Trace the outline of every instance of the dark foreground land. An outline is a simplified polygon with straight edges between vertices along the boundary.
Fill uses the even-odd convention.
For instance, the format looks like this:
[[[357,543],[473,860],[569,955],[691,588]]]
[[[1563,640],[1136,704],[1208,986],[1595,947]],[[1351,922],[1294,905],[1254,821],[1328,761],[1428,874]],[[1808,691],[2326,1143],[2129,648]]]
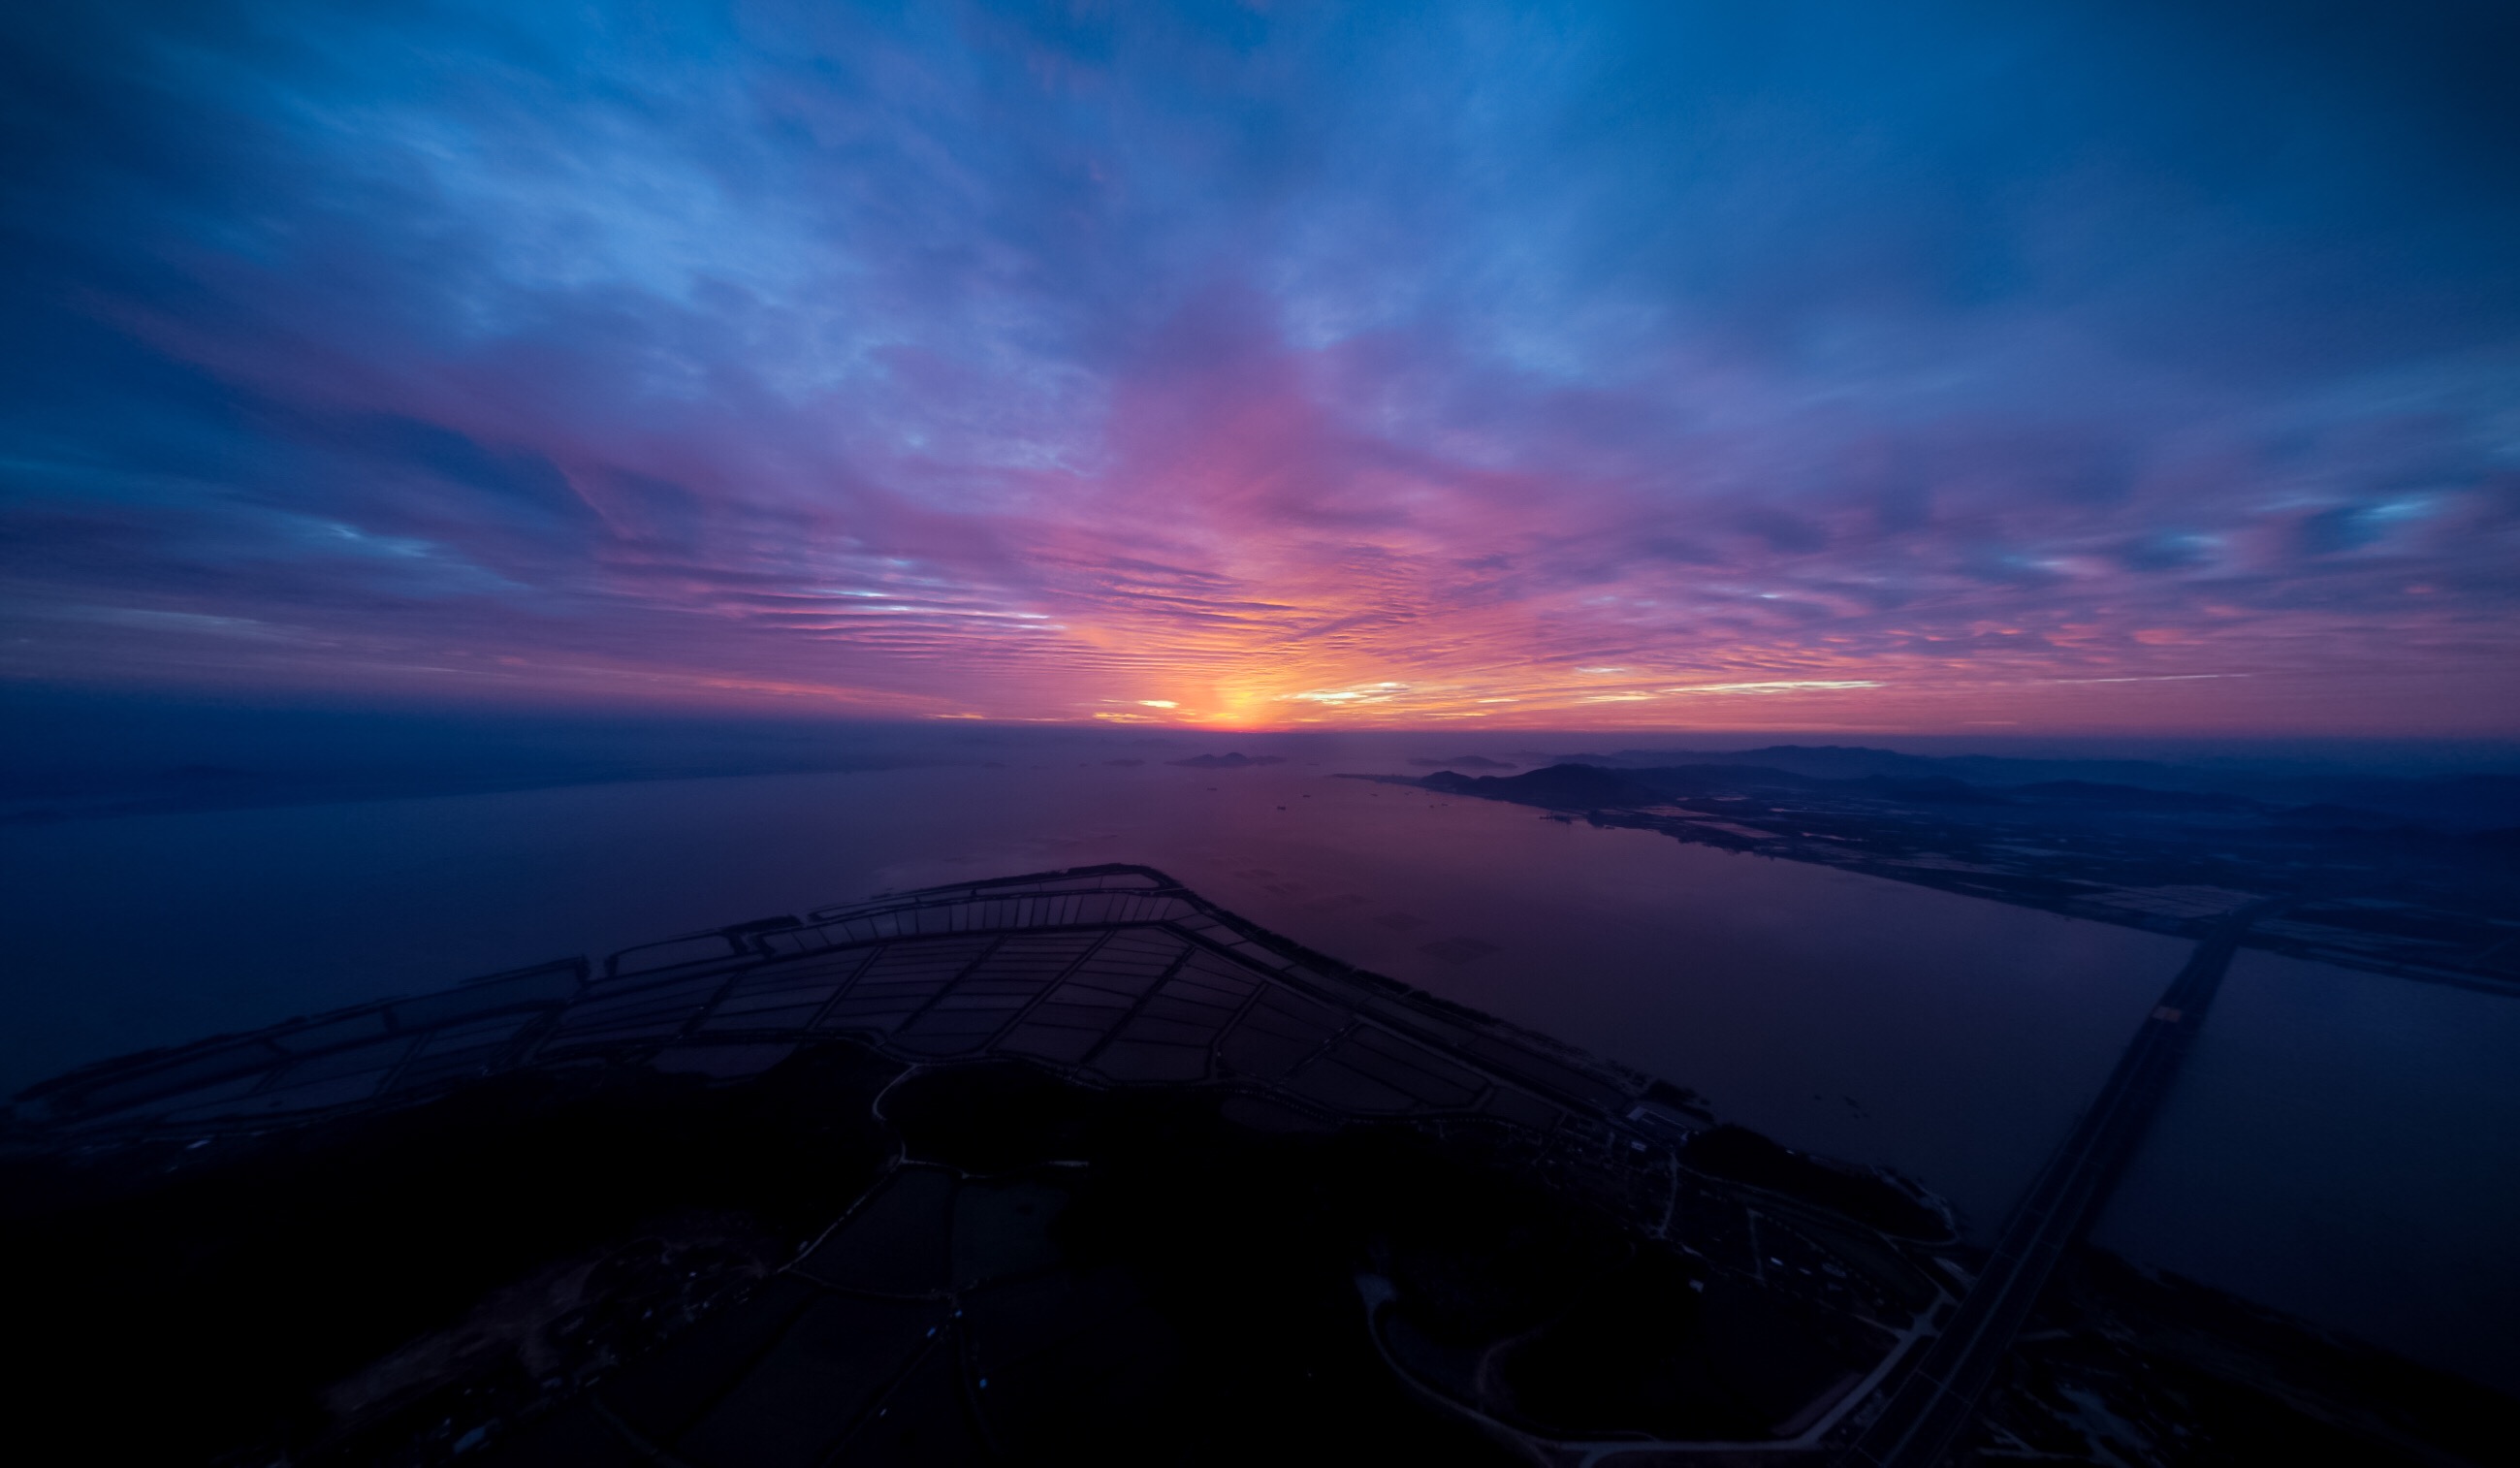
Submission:
[[[1842,1455],[1953,1318],[1976,1258],[1915,1188],[1719,1124],[1692,1095],[1302,951],[1206,906],[1156,872],[1118,867],[937,890],[512,975],[80,1071],[21,1095],[7,1132],[5,1246],[16,1267],[11,1415],[92,1461],[749,1465],[903,1462],[1815,1462]],[[2514,1402],[2088,1250],[2069,1256],[1958,1452],[1984,1462],[2497,1462]]]

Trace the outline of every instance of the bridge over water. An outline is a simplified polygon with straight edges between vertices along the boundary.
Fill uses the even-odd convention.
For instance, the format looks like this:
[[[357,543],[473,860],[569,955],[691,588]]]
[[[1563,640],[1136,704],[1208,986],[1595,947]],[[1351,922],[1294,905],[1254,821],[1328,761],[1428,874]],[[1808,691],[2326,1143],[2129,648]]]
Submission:
[[[2016,1206],[1982,1272],[1946,1327],[1841,1460],[1849,1468],[1932,1468],[1973,1418],[1978,1401],[2064,1252],[2081,1239],[2098,1214],[2165,1097],[2247,927],[2281,905],[2272,900],[2238,910],[2203,941],[2138,1030],[2098,1096]]]

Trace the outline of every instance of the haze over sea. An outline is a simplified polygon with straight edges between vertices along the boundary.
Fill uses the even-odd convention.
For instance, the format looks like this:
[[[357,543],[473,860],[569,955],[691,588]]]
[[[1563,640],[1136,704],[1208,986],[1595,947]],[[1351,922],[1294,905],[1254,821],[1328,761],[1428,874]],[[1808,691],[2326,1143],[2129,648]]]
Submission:
[[[1303,943],[1704,1092],[1721,1115],[1826,1154],[1894,1166],[1947,1196],[1983,1238],[2065,1131],[2187,953],[2182,940],[1833,870],[1545,818],[1530,809],[1334,777],[1423,771],[1432,750],[1545,748],[1565,737],[1236,736],[1230,747],[1284,763],[1214,770],[1171,763],[1229,741],[1092,731],[873,731],[826,742],[824,758],[859,770],[587,782],[399,798],[333,799],[321,792],[352,778],[337,765],[287,804],[148,812],[0,824],[0,939],[12,956],[0,1082],[18,1086],[85,1059],[445,984],[480,972],[917,886],[1114,861],[1156,865],[1221,904]],[[2498,997],[2244,951],[2164,1117],[2096,1233],[2100,1243],[2494,1383],[2520,1384],[2520,1356],[2504,1323],[2520,1292],[2520,1098],[2507,1058],[2520,1050],[2520,1004]],[[562,748],[585,764],[660,755],[653,735],[601,742],[583,728],[510,756],[509,783],[550,781]],[[491,766],[420,767],[407,750],[399,773],[371,766],[365,789],[490,782]],[[275,730],[341,725],[230,716],[271,747]]]

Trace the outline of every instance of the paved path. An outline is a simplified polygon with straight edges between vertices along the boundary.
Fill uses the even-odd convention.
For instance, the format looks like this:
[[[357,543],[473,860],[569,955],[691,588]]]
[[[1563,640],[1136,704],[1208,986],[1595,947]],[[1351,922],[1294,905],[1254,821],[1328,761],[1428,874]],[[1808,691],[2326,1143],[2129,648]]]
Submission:
[[[2084,1235],[2136,1148],[2172,1082],[2246,927],[2280,905],[2267,901],[2236,912],[2203,941],[2138,1032],[2093,1104],[2045,1168],[2012,1215],[1994,1253],[1955,1315],[1885,1407],[1841,1459],[1847,1468],[1932,1468],[1969,1423],[1986,1386],[2064,1251]]]

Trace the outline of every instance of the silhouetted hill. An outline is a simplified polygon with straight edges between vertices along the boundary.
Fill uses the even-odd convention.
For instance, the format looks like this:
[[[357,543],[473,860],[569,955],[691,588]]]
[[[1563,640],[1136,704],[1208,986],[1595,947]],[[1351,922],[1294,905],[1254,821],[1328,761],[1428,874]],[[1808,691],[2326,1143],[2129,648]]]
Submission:
[[[1691,765],[1615,771],[1621,777],[1669,794],[1689,795],[1756,789],[1803,790],[1824,787],[1829,781],[1780,769],[1757,766]],[[1557,768],[1595,768],[1582,766],[1562,766]]]
[[[2217,813],[2222,812],[2253,812],[2263,808],[2260,803],[2246,797],[2209,792],[2153,789],[2119,783],[2083,780],[2049,780],[2012,787],[2012,794],[2045,802],[2124,811]]]
[[[2324,830],[2380,831],[2404,828],[2409,823],[2405,817],[2330,803],[2322,803],[2273,812],[2268,819],[2280,825]]]
[[[1778,745],[1738,751],[1670,750],[1623,750],[1606,754],[1564,755],[1561,760],[1622,768],[1756,767],[1782,774],[1824,779],[1850,779],[1876,776],[1920,777],[1945,773],[1936,759],[1860,746],[1820,746]]]
[[[1828,782],[1849,793],[1858,793],[1897,802],[1944,805],[2006,805],[2012,803],[2003,797],[1984,791],[1960,779],[1945,777],[1901,778],[1874,776],[1857,779]]]
[[[1512,777],[1468,778],[1449,771],[1425,778],[1420,783],[1451,792],[1570,809],[1588,809],[1657,804],[1668,798],[1762,790],[1819,791],[1904,803],[1951,805],[2004,805],[2006,800],[1949,777],[1868,777],[1840,780],[1760,766],[1703,765],[1618,770],[1569,762]]]
[[[1512,777],[1466,777],[1448,771],[1426,777],[1418,783],[1428,789],[1560,809],[1583,810],[1656,803],[1665,797],[1658,788],[1611,772],[1584,765],[1557,765]]]

